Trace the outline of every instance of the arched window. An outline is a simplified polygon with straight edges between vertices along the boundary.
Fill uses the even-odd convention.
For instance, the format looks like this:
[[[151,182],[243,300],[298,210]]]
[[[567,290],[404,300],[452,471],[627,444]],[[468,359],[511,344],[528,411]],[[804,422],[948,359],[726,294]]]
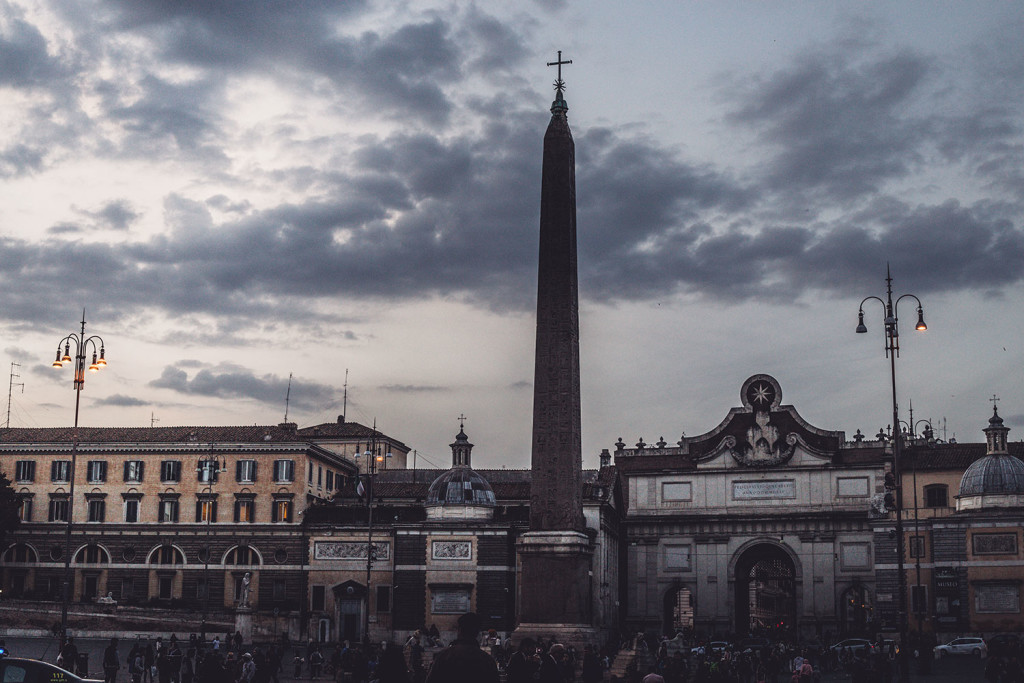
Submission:
[[[261,558],[258,552],[250,546],[242,545],[233,548],[228,552],[225,560],[225,564],[230,565],[257,565],[261,564]]]
[[[34,563],[38,561],[38,556],[34,549],[23,543],[19,543],[10,547],[4,552],[3,559],[5,563]]]
[[[948,485],[940,484],[924,486],[925,507],[929,508],[948,507]]]
[[[83,547],[79,550],[75,556],[75,562],[79,564],[91,564],[110,563],[110,558],[108,552],[101,546],[95,544],[91,544]]]
[[[164,545],[154,550],[151,554],[149,560],[150,564],[169,565],[184,564],[184,557],[182,553],[178,548],[168,545]]]

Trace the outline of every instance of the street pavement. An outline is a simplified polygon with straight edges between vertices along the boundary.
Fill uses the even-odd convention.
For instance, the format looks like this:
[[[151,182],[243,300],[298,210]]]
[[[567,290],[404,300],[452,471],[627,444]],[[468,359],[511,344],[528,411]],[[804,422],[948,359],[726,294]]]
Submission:
[[[912,666],[910,683],[984,683],[984,661],[971,657],[948,657],[934,662],[930,674],[922,675],[916,673],[916,667]],[[6,638],[6,646],[10,656],[39,659],[53,663],[56,659],[58,648],[56,638],[33,638]],[[83,639],[76,638],[75,642],[80,652],[89,653],[89,676],[102,678],[102,655],[109,641],[105,639]],[[128,682],[125,659],[136,636],[130,633],[121,638],[119,653],[122,666],[117,681]],[[822,683],[849,683],[850,677],[847,672],[836,671],[822,675]],[[308,678],[296,679],[291,678],[290,666],[285,666],[286,671],[279,677],[279,681],[309,680]],[[898,683],[898,676],[894,675],[892,682],[875,681],[871,683]]]

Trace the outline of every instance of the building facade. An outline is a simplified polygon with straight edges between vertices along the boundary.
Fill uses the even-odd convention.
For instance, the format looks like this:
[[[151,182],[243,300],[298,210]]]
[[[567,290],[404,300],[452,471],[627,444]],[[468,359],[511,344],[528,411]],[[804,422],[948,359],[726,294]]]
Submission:
[[[299,436],[294,424],[242,427],[79,428],[77,445],[72,429],[8,429],[0,432],[0,465],[7,473],[21,502],[21,526],[7,538],[1,557],[4,597],[61,601],[66,560],[70,557],[70,602],[91,603],[100,598],[126,606],[152,606],[185,609],[196,618],[186,628],[198,632],[205,618],[229,615],[237,603],[245,574],[250,575],[249,602],[258,617],[274,614],[273,630],[299,635],[300,609],[306,598],[306,545],[301,520],[308,507],[330,500],[340,489],[351,488],[358,468],[348,460]],[[68,514],[73,521],[69,556],[66,540]]]

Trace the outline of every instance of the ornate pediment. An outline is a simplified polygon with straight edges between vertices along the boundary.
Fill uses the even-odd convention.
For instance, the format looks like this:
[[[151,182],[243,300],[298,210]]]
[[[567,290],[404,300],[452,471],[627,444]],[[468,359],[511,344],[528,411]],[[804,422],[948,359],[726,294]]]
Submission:
[[[698,461],[708,461],[727,451],[739,466],[754,468],[767,468],[783,465],[792,458],[798,446],[816,457],[828,459],[839,449],[843,441],[843,432],[821,430],[810,425],[801,418],[793,407],[781,404],[782,392],[779,383],[770,375],[758,374],[749,378],[743,383],[740,393],[742,407],[732,409],[728,417],[713,432],[686,439],[688,453]]]

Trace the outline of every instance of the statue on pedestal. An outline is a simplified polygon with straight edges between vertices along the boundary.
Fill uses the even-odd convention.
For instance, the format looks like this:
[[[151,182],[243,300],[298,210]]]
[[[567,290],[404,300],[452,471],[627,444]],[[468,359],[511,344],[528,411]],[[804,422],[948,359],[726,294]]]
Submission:
[[[250,572],[246,572],[242,580],[242,586],[239,597],[238,603],[238,607],[249,607],[249,600],[251,576]]]

